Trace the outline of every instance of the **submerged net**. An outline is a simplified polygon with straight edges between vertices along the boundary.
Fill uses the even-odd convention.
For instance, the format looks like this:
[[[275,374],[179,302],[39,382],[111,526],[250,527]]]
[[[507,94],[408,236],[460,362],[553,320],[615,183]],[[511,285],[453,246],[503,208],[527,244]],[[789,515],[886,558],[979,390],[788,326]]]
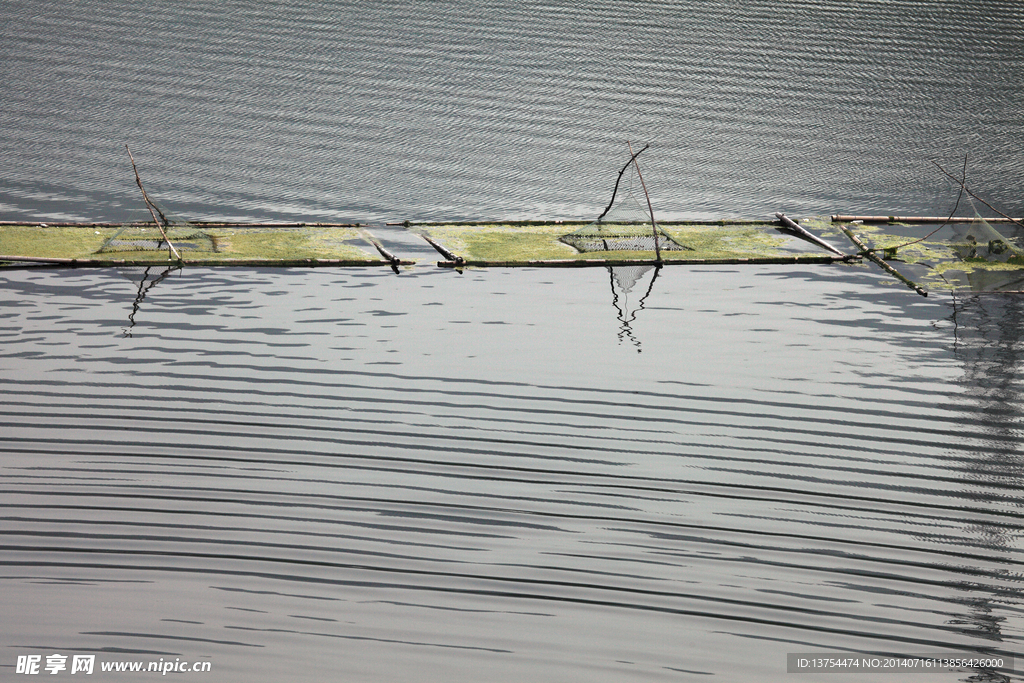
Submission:
[[[630,265],[609,267],[611,273],[613,294],[616,298],[621,297],[625,308],[620,309],[624,315],[628,307],[628,296],[640,280],[648,273],[656,267],[652,265]],[[644,297],[640,297],[638,306],[642,308]]]
[[[124,252],[148,252],[168,250],[168,245],[164,238],[164,233],[178,251],[194,251],[217,252],[216,240],[205,231],[182,218],[154,205],[156,213],[163,224],[163,232],[152,223],[132,223],[123,225],[117,232],[104,242],[95,253],[100,254]]]
[[[979,258],[989,261],[1007,262],[1011,260],[1024,260],[1024,250],[1019,245],[1019,237],[1012,238],[1005,236],[997,230],[975,210],[975,217],[970,223],[954,225],[953,247],[961,257],[966,259]]]
[[[576,231],[560,237],[560,241],[573,247],[579,252],[622,251],[655,251],[655,234],[646,198],[635,167],[631,164],[624,169],[616,188],[612,201],[600,218]],[[658,226],[658,248],[663,251],[683,251],[691,249],[676,242]]]
[[[97,254],[125,252],[165,251],[169,248],[159,229],[151,224],[146,225],[130,224],[123,226],[96,251]],[[181,226],[172,225],[164,228],[167,237],[178,251],[194,251],[217,252],[215,239],[204,231],[186,224]]]

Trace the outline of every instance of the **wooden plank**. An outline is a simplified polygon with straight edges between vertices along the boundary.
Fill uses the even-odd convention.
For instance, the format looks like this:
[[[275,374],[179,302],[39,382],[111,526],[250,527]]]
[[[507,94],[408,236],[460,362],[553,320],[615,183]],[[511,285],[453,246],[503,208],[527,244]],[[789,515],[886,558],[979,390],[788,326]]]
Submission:
[[[238,266],[247,267],[355,267],[392,266],[392,261],[372,261],[345,259],[250,259],[246,258],[230,259],[178,260],[102,259],[75,259],[36,257],[12,255],[0,255],[0,262],[17,263],[34,263],[63,266],[74,268],[137,267],[181,267],[185,266],[204,267]],[[415,261],[399,260],[394,265],[415,265]]]
[[[702,265],[772,265],[797,264],[829,264],[857,259],[856,256],[796,255],[788,256],[688,259],[664,259],[660,261],[647,259],[573,259],[509,261],[489,260],[439,261],[437,265],[444,268],[479,267],[549,267],[556,268],[637,266],[642,265],[656,266],[681,265],[697,266]]]
[[[910,216],[846,215],[831,215],[832,222],[841,222],[845,223],[857,221],[868,223],[909,223],[913,224],[942,223],[969,223],[974,221],[972,217],[953,217],[917,216]],[[1014,219],[999,217],[995,218],[985,218],[984,220],[990,223],[1008,223],[1024,221],[1024,219]]]

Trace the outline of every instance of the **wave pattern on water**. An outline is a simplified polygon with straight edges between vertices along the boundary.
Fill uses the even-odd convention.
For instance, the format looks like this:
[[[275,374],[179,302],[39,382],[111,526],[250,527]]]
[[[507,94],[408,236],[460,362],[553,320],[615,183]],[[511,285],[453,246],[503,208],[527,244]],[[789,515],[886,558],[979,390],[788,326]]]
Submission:
[[[177,212],[195,218],[322,220],[545,218],[593,217],[605,203],[628,140],[653,144],[645,162],[657,209],[665,216],[769,216],[779,208],[794,213],[947,213],[956,197],[931,160],[956,167],[969,151],[972,185],[1008,213],[1022,213],[1016,181],[1024,168],[1015,150],[1024,136],[1019,122],[1022,11],[1018,3],[988,2],[954,6],[939,2],[857,3],[517,3],[512,5],[330,2],[302,7],[287,3],[139,4],[80,0],[51,7],[16,5],[1,30],[6,88],[0,99],[0,141],[7,153],[0,174],[0,212],[7,218],[145,219],[123,150],[132,144],[151,191]]]
[[[539,680],[559,680],[584,666],[596,680],[652,679],[681,670],[778,681],[786,650],[1014,653],[1021,640],[1020,401],[1017,394],[973,395],[947,381],[965,367],[979,369],[1000,360],[967,345],[979,307],[935,304],[893,325],[892,336],[945,338],[944,321],[956,317],[960,358],[940,350],[894,358],[890,343],[875,343],[854,283],[822,284],[847,289],[848,309],[830,308],[809,325],[835,349],[854,343],[861,360],[821,381],[768,366],[739,385],[706,382],[717,368],[682,368],[662,360],[677,340],[649,340],[644,356],[615,340],[614,317],[595,325],[587,300],[607,296],[606,275],[580,273],[525,324],[495,304],[502,290],[544,288],[548,273],[518,272],[505,281],[433,273],[403,280],[385,275],[283,274],[257,272],[164,280],[153,292],[133,337],[121,333],[130,284],[102,274],[10,274],[0,331],[2,491],[0,579],[23,608],[59,583],[71,609],[92,605],[93,624],[61,637],[29,622],[18,645],[124,649],[194,657],[198,647],[223,666],[246,670],[253,648],[275,653],[270,673],[317,658],[334,643],[348,654],[339,667],[358,680],[419,673],[421,681],[498,669]],[[595,358],[613,358],[634,381],[579,369],[560,382],[547,366],[531,367],[514,346],[557,347],[540,327],[578,324]],[[653,328],[705,329],[712,349],[733,333],[707,324],[719,311],[671,307],[679,289],[700,301],[700,280],[671,270],[660,285],[663,307],[645,311]],[[422,331],[431,320],[466,325],[473,344],[434,356],[427,337],[389,366],[375,365],[403,324]],[[775,330],[774,300],[746,292],[762,326],[737,342],[750,353],[801,340],[815,354],[796,319]],[[92,604],[97,594],[126,607],[115,612]],[[890,363],[910,363],[896,381]],[[474,365],[490,346],[496,356]]]

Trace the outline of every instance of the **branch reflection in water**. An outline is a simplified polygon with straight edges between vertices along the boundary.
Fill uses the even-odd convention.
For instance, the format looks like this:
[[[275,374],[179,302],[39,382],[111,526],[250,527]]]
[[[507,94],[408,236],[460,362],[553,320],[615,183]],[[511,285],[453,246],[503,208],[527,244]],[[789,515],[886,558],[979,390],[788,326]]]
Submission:
[[[638,353],[642,352],[641,342],[633,333],[632,324],[636,319],[637,313],[643,309],[646,301],[652,291],[661,269],[662,265],[644,265],[640,266],[608,266],[613,302],[620,325],[618,336],[620,344],[627,341],[635,346]],[[629,295],[635,286],[653,269],[653,274],[645,292],[635,306],[631,307],[629,303]]]
[[[143,267],[119,268],[118,273],[135,283],[137,280],[137,293],[132,305],[132,310],[128,317],[129,321],[128,327],[123,330],[123,337],[132,337],[132,330],[136,324],[135,317],[139,311],[143,300],[153,287],[173,272],[181,269],[177,266],[166,267],[154,278],[150,279],[151,272],[160,268],[153,266]]]

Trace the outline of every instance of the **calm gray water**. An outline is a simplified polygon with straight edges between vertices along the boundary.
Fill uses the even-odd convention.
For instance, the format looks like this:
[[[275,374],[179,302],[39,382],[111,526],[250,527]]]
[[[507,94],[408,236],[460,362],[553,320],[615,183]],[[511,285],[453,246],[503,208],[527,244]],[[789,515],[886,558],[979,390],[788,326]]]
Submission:
[[[1022,404],[1024,300],[1011,295],[915,295],[865,266],[670,268],[634,273],[602,269],[446,271],[427,260],[415,269],[110,271],[6,270],[0,278],[0,671],[16,680],[18,657],[95,654],[97,669],[112,662],[209,661],[213,671],[178,676],[217,681],[819,681],[820,676],[786,673],[790,652],[1024,656]],[[628,141],[651,144],[643,166],[657,211],[668,217],[864,212],[948,213],[956,196],[931,162],[957,169],[968,152],[970,186],[1008,213],[1021,213],[1024,9],[1013,3],[667,3],[514,4],[450,3],[116,3],[6,3],[0,28],[0,220],[146,219],[123,146],[130,143],[148,187],[169,209],[189,218],[328,220],[592,217],[603,208]],[[973,669],[853,676],[858,680],[1000,681],[1021,675]],[[380,236],[412,249],[400,230],[378,228]]]

